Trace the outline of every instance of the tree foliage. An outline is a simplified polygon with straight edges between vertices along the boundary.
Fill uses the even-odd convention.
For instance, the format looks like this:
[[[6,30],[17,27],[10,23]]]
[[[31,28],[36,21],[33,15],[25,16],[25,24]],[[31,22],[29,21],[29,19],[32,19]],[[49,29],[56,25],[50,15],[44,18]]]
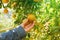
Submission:
[[[8,7],[15,10],[15,15],[16,13],[17,17],[14,22],[15,24],[19,24],[23,22],[21,21],[26,18],[28,14],[34,14],[36,17],[37,23],[36,23],[34,28],[29,32],[25,38],[25,40],[60,40],[60,17],[59,19],[60,15],[60,0],[40,0],[36,1],[32,0],[10,0],[7,6]],[[16,3],[16,5],[12,7],[11,6],[15,1]],[[1,3],[2,4],[0,1],[0,6],[1,4],[0,9],[2,7]],[[23,38],[23,40],[24,40],[24,39]]]

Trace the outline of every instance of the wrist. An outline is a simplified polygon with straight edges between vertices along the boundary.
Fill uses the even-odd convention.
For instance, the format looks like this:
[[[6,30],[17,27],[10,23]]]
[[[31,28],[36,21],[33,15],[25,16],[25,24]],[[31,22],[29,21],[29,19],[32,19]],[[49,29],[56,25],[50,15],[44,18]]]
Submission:
[[[24,25],[22,24],[21,25],[24,29]]]
[[[26,29],[25,29],[23,24],[21,24],[21,25],[25,31],[26,32],[27,32]]]

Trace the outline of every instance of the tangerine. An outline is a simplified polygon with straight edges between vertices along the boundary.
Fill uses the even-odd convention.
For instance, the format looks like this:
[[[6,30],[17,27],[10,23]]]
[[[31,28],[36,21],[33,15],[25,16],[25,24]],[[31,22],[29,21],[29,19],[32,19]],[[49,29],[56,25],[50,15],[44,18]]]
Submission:
[[[6,14],[8,13],[8,9],[6,7],[4,10],[5,15]]]
[[[28,17],[27,17],[29,22],[32,22],[36,20],[36,19],[35,15],[31,14],[29,14]]]
[[[8,3],[10,1],[8,0],[2,0],[2,3]]]

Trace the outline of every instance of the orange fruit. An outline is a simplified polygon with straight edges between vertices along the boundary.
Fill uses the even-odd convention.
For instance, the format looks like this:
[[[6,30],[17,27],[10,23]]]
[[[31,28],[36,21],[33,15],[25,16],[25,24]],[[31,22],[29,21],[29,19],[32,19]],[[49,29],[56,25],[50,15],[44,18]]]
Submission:
[[[10,1],[8,0],[2,0],[2,3],[8,3]]]
[[[28,22],[23,25],[26,26],[30,23]],[[24,23],[27,19],[24,19],[23,22]]]
[[[8,9],[6,7],[3,12],[6,14],[8,13]]]
[[[10,6],[13,7],[16,5],[16,2],[15,2]]]
[[[36,19],[35,15],[31,14],[29,14],[28,17],[27,17],[29,22],[32,22],[36,20]]]

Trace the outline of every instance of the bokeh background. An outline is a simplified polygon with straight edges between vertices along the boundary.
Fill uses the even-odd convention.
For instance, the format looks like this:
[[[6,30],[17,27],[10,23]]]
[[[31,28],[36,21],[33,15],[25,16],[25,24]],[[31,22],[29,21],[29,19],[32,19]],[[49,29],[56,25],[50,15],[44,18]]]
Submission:
[[[34,27],[31,31],[27,33],[27,36],[22,40],[60,40],[60,0],[8,0],[10,1],[6,0],[5,4],[4,2],[1,1],[3,0],[0,0],[0,30],[2,30],[5,28],[15,27],[23,22],[21,21],[23,20],[28,17],[26,16],[29,14],[34,14],[36,17],[36,23]],[[5,8],[8,9],[8,14],[7,14],[3,12]],[[6,31],[5,29],[3,32]],[[12,15],[13,15],[13,16],[12,17]],[[2,32],[3,31],[1,31],[1,32]]]

